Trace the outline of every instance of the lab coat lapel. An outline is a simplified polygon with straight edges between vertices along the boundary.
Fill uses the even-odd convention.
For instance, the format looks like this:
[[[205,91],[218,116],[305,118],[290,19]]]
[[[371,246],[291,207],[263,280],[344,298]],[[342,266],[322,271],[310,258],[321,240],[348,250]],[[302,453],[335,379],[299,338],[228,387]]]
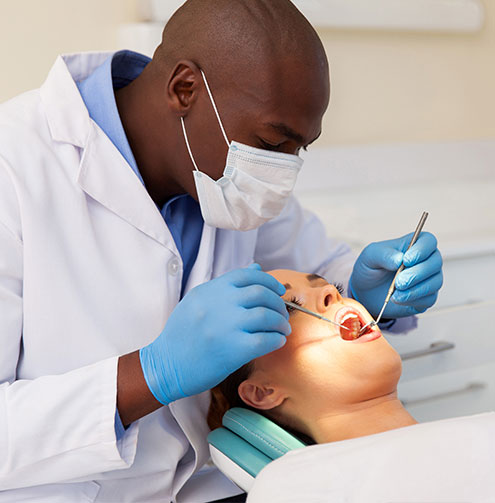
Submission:
[[[175,243],[158,209],[144,187],[123,157],[109,139],[90,117],[75,82],[83,79],[113,53],[90,53],[83,55],[66,55],[57,59],[40,91],[41,97],[44,104],[47,121],[53,140],[74,145],[82,150],[79,170],[76,176],[78,184],[87,194],[136,228],[177,254]]]
[[[95,123],[91,123],[88,139],[84,148],[77,180],[82,189],[93,198],[132,225],[144,233],[176,253],[174,241],[157,207],[140,181],[117,149]]]
[[[85,78],[95,68],[105,60],[112,53],[93,53],[95,54],[58,56],[56,60],[40,90],[40,94],[50,133],[54,141],[71,144],[79,147],[83,147],[87,138],[91,121],[89,114],[77,87],[76,82]]]

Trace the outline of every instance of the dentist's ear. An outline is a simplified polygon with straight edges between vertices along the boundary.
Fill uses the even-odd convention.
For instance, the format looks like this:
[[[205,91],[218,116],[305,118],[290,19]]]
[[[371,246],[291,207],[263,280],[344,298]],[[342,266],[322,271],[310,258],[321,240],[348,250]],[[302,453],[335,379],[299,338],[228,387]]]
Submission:
[[[256,409],[267,410],[273,409],[282,403],[286,397],[286,394],[280,389],[267,385],[263,385],[251,379],[247,379],[240,384],[238,389],[238,393],[243,402]]]
[[[196,101],[198,88],[202,85],[202,79],[200,70],[195,63],[187,60],[182,60],[177,63],[171,74],[167,87],[167,96],[170,107],[180,116],[183,116],[185,112],[188,112],[193,103]]]

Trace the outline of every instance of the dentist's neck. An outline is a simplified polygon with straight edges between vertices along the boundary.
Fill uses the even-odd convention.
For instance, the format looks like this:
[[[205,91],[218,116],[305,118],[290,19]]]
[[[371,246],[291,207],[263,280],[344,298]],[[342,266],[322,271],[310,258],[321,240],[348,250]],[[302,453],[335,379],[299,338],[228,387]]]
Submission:
[[[182,172],[182,176],[188,178],[184,175],[183,162],[178,158],[177,145],[182,145],[182,141],[179,118],[170,116],[163,97],[164,89],[156,73],[152,61],[136,79],[126,86],[116,91],[115,96],[119,114],[130,146],[147,190],[152,199],[160,208],[171,196],[186,192],[178,181],[178,172]],[[193,175],[187,173],[191,181]]]
[[[327,443],[369,435],[416,424],[418,423],[407,411],[397,397],[397,392],[376,398],[350,406],[345,410],[338,412],[321,412],[311,425],[311,436],[318,443]]]

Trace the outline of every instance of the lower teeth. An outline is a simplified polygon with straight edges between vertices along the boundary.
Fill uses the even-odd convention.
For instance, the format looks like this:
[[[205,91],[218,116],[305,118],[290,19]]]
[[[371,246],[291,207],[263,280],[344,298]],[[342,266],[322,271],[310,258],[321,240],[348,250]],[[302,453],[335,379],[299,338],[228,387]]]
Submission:
[[[355,318],[349,318],[344,320],[343,325],[340,331],[341,333],[341,337],[345,340],[354,340],[360,337],[360,334],[362,327],[360,320],[354,317]]]

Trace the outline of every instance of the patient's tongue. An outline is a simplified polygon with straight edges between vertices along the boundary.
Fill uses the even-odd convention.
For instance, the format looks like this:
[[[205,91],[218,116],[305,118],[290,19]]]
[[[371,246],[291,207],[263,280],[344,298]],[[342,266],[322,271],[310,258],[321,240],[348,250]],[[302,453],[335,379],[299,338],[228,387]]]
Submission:
[[[359,331],[361,330],[361,323],[357,317],[352,317],[347,319],[340,324],[347,328],[340,327],[340,332],[342,339],[347,340],[352,340],[357,339],[359,335]]]

